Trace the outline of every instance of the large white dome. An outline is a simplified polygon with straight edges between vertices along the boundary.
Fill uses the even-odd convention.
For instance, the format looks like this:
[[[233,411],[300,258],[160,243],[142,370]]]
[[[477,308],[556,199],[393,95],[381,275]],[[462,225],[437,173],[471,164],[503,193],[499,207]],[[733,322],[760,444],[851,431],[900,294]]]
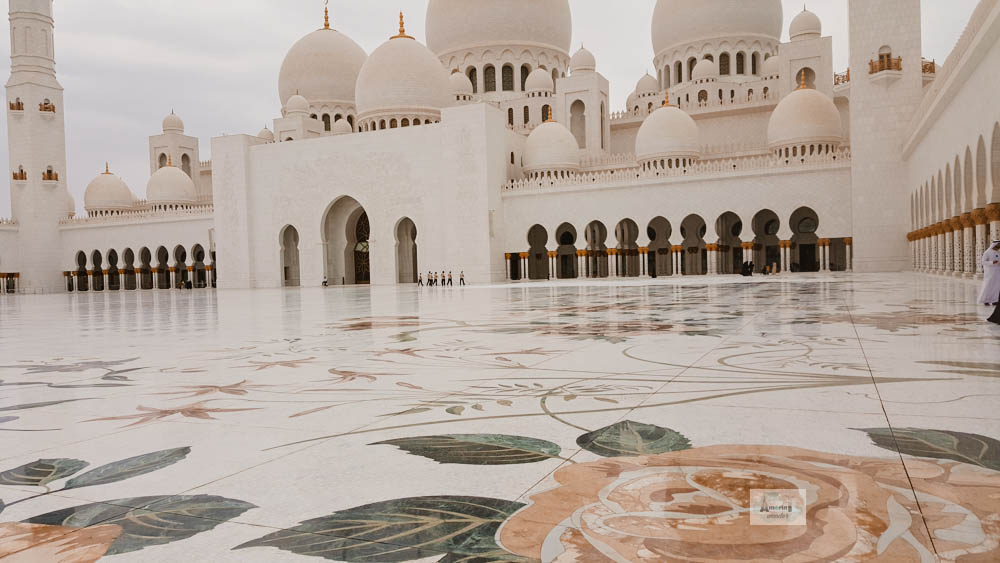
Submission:
[[[691,78],[693,80],[702,80],[712,78],[719,78],[719,71],[718,67],[714,61],[708,59],[704,59],[697,63],[692,73]]]
[[[279,91],[280,101],[283,107],[289,98],[298,93],[317,105],[331,103],[353,104],[355,99],[355,85],[361,68],[367,57],[363,49],[350,38],[336,30],[323,28],[310,33],[293,45],[286,55],[279,74]]]
[[[752,36],[758,36],[776,41],[780,40],[783,24],[782,0],[658,0],[654,12],[652,22],[652,39],[654,54],[658,55],[669,48],[698,41],[718,38]]]
[[[410,37],[401,34],[384,43],[373,52],[362,68],[357,81],[357,110],[360,118],[376,113],[439,113],[441,109],[452,105],[453,94],[449,75],[439,61],[427,47]]]
[[[570,131],[560,123],[553,121],[547,121],[534,129],[526,140],[523,157],[523,167],[525,172],[560,171],[575,171],[579,169],[580,162],[579,149],[576,139]]]
[[[90,182],[86,188],[84,196],[84,207],[87,212],[124,210],[132,207],[134,203],[134,196],[127,184],[117,176],[106,170],[106,172],[99,175]]]
[[[190,205],[196,202],[196,189],[191,179],[179,168],[170,165],[162,168],[153,173],[148,182],[146,193],[147,203],[154,205]]]
[[[470,80],[467,76],[460,72],[456,72],[449,75],[449,80],[453,94],[457,95],[470,96],[474,94],[474,91]]]
[[[652,113],[645,119],[637,132],[635,150],[637,159],[640,164],[644,162],[662,158],[700,158],[700,133],[697,124],[687,113],[675,106],[664,106]]]
[[[831,98],[815,89],[800,88],[785,96],[772,113],[768,128],[768,142],[771,149],[793,145],[823,143],[838,144],[842,141],[842,125],[839,111]]]
[[[550,74],[543,69],[538,68],[531,72],[528,76],[525,82],[525,91],[530,92],[534,91],[553,92],[554,90],[554,83]]]
[[[429,0],[426,19],[427,46],[439,56],[456,51],[488,46],[535,45],[553,48],[564,53],[569,53],[572,33],[572,18],[568,0]]]
[[[634,93],[638,95],[656,93],[659,91],[659,85],[656,79],[647,72],[637,83]]]
[[[588,50],[582,46],[572,57],[570,63],[570,70],[572,74],[579,73],[594,72],[596,69],[596,60],[593,54]]]
[[[162,129],[164,133],[184,133],[184,122],[172,111],[162,120]]]

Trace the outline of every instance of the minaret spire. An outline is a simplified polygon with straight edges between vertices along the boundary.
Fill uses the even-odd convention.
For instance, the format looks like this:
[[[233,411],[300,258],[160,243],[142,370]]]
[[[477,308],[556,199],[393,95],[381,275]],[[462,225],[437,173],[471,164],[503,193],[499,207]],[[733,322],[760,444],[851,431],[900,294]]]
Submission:
[[[399,33],[396,35],[389,38],[391,39],[404,38],[415,39],[411,36],[407,35],[405,29],[404,16],[402,10],[399,14]]]
[[[329,0],[325,0],[324,15],[324,29],[330,29],[329,13],[328,6]]]

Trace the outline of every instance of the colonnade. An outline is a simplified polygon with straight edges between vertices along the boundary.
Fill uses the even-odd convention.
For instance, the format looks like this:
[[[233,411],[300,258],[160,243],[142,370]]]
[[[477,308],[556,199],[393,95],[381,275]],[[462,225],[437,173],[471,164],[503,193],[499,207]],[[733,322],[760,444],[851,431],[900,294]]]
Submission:
[[[17,293],[20,274],[18,273],[0,273],[0,294],[9,293]]]
[[[909,233],[907,237],[910,242],[912,267],[916,271],[969,278],[980,278],[984,275],[981,260],[989,241],[1000,239],[1000,203],[993,203],[984,208],[978,209],[936,223]]]

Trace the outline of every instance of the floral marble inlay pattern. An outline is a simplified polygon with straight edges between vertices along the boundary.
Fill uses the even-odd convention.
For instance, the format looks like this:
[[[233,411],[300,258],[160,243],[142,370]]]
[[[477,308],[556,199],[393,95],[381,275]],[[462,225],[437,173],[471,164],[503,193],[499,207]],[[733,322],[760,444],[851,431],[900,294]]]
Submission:
[[[0,559],[35,561],[411,561],[994,561],[1000,558],[1000,424],[995,407],[1000,392],[999,331],[981,320],[988,312],[973,305],[976,285],[962,279],[909,275],[825,274],[799,277],[674,279],[453,288],[341,288],[276,291],[0,296],[0,555]],[[759,491],[803,491],[804,525],[761,525],[751,519]]]

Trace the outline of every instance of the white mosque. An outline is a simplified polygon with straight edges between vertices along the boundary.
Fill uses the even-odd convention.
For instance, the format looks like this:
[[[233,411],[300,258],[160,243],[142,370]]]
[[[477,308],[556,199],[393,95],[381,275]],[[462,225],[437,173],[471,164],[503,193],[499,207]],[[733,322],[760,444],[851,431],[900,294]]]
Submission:
[[[186,135],[181,117],[170,113],[149,141],[150,177],[143,193],[106,168],[87,185],[80,217],[67,187],[63,91],[56,78],[52,0],[9,0],[12,63],[7,92],[12,219],[0,219],[0,288],[21,292],[162,290],[184,285],[227,288],[414,283],[420,271],[462,270],[472,283],[508,280],[735,274],[744,261],[791,276],[801,272],[914,270],[973,278],[982,273],[977,258],[1000,226],[1000,0],[982,0],[944,65],[922,59],[920,0],[849,0],[850,69],[833,69],[832,43],[815,14],[804,10],[792,20],[785,43],[781,0],[659,0],[651,17],[655,75],[640,76],[624,108],[612,108],[599,56],[581,47],[574,50],[569,0],[429,0],[425,43],[407,34],[403,20],[386,23],[388,41],[368,54],[329,18],[290,48],[278,75],[280,117],[259,133],[212,138],[210,160],[202,160],[198,139]]]

